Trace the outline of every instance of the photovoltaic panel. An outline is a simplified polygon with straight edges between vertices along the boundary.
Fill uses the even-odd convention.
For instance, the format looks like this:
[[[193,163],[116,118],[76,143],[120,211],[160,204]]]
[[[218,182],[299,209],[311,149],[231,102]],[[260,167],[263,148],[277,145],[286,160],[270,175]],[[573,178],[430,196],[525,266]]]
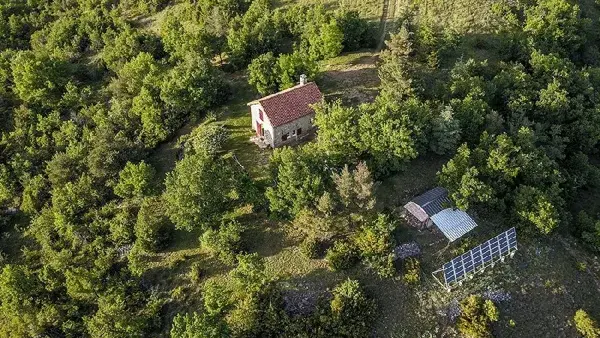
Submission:
[[[442,269],[446,285],[448,286],[463,279],[468,275],[476,272],[508,255],[517,249],[516,229],[512,228],[507,231],[497,236],[444,264]]]

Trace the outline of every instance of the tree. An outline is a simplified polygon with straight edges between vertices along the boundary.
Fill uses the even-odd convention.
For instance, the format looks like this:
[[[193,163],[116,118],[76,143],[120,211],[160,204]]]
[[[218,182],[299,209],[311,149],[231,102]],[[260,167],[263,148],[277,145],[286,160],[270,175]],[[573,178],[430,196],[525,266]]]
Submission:
[[[0,328],[0,334],[5,337],[14,337],[35,336],[41,334],[60,318],[61,314],[58,307],[52,303],[49,297],[44,291],[43,285],[35,274],[31,270],[24,266],[14,265],[5,265],[0,272],[0,320],[3,324]]]
[[[134,229],[136,240],[136,244],[141,246],[146,251],[155,252],[166,246],[171,236],[173,225],[167,217],[164,202],[160,197],[149,197],[144,199],[140,207]]]
[[[317,30],[313,30],[312,33],[304,34],[305,37],[309,45],[308,50],[308,54],[312,60],[320,60],[329,59],[338,56],[341,52],[343,48],[344,35],[336,20],[332,19],[327,23],[322,24]]]
[[[295,86],[300,78],[300,75],[305,75],[310,79],[314,79],[318,73],[318,64],[302,52],[300,51],[295,51],[291,54],[284,54],[280,55],[277,61],[277,68],[279,72],[279,89],[282,90]]]
[[[144,335],[151,326],[152,322],[158,314],[162,302],[154,297],[150,297],[146,302],[146,298],[140,291],[133,294],[127,294],[123,288],[117,288],[115,289],[110,289],[98,298],[98,309],[94,315],[90,317],[84,318],[85,325],[91,337],[105,338],[114,337],[140,337]]]
[[[576,330],[585,338],[595,338],[600,337],[600,329],[597,324],[582,308],[576,311],[574,318]]]
[[[153,167],[143,161],[139,162],[141,163],[135,164],[128,162],[119,174],[119,180],[114,189],[115,194],[123,198],[141,198],[150,195],[153,189],[152,184],[155,175],[155,171]]]
[[[207,314],[199,314],[195,312],[191,314],[177,314],[173,320],[173,323],[170,332],[171,338],[224,338],[231,337],[231,333],[226,322],[217,317],[211,316]]]
[[[359,110],[353,107],[343,107],[340,99],[331,103],[323,102],[317,104],[313,107],[315,111],[315,124],[318,128],[317,135],[317,141],[319,148],[329,156],[334,157],[340,157],[350,160],[357,156],[361,148],[360,144],[359,133],[357,124],[360,116]]]
[[[458,320],[458,329],[461,334],[469,338],[475,338],[492,337],[492,335],[490,327],[491,323],[498,321],[498,310],[491,300],[485,300],[480,296],[476,295],[472,295],[462,300],[460,306],[461,310],[461,314]]]
[[[175,169],[167,175],[165,182],[166,188],[164,195],[167,213],[177,228],[189,231],[195,228],[204,228],[215,222],[219,222],[222,214],[232,206],[235,199],[234,195],[239,183],[239,174],[231,158],[217,157],[213,158],[200,153],[187,155],[177,163]]]
[[[201,236],[200,240],[202,247],[206,249],[215,257],[216,257],[224,263],[230,265],[235,262],[236,255],[241,249],[242,234],[244,230],[239,222],[234,220],[227,222],[224,221],[220,227],[216,229],[209,229]]]
[[[430,143],[429,145],[431,150],[439,155],[450,154],[456,150],[461,137],[461,133],[460,122],[454,118],[453,110],[451,106],[447,106],[440,112],[441,113],[432,120],[432,133]]]
[[[266,195],[270,203],[269,206],[272,212],[285,216],[295,216],[303,209],[309,207],[313,207],[324,191],[324,187],[323,183],[324,175],[322,171],[319,157],[306,147],[295,149],[285,147],[274,151],[271,160],[271,164],[274,174],[275,185],[267,188]]]
[[[162,108],[160,103],[154,95],[145,87],[143,87],[138,95],[133,98],[131,112],[140,118],[142,127],[139,136],[147,148],[153,148],[160,142],[165,140],[169,134],[169,130],[166,119],[163,116]]]
[[[375,220],[364,225],[353,237],[353,242],[357,249],[364,263],[382,277],[391,277],[396,273],[393,263],[393,256],[392,252],[395,242],[392,233],[395,228],[396,224],[389,220],[387,216],[380,214]]]
[[[374,190],[374,183],[367,165],[361,161],[351,173],[346,165],[340,174],[333,173],[332,178],[334,183],[339,197],[343,205],[351,210],[371,210],[375,205]]]
[[[45,107],[52,107],[57,104],[61,97],[70,75],[69,67],[65,62],[46,55],[36,55],[32,52],[28,51],[24,51],[16,54],[11,66],[14,85],[13,90],[18,97],[25,102],[39,105]]]
[[[559,225],[559,214],[557,209],[553,204],[549,197],[542,191],[538,188],[522,185],[517,189],[515,199],[515,213],[523,225],[534,225],[542,234],[548,234]]]
[[[161,86],[161,91],[160,96],[167,106],[177,112],[184,113],[199,113],[216,104],[224,102],[227,96],[227,88],[218,73],[213,68],[209,60],[195,56],[190,56],[175,66],[166,76]]]
[[[387,49],[382,52],[380,57],[382,62],[378,70],[382,85],[382,96],[390,96],[394,99],[399,99],[413,96],[415,91],[413,83],[413,63],[411,59],[414,53],[413,46],[413,34],[410,30],[409,24],[407,20],[401,23],[400,30],[396,33],[390,34],[390,38],[386,42]]]
[[[259,93],[264,96],[270,94],[275,93],[279,87],[279,74],[277,66],[277,59],[272,52],[268,52],[259,56],[253,60],[248,67],[249,74],[248,81],[250,85],[254,86]]]
[[[557,53],[566,56],[578,50],[585,41],[580,34],[583,21],[580,17],[579,5],[571,4],[564,0],[544,0],[538,2],[526,11],[526,19],[523,31],[528,34],[531,45],[535,48],[539,49],[544,53]]]
[[[471,166],[471,150],[464,144],[459,147],[456,155],[444,166],[438,176],[441,185],[445,187],[449,190],[451,199],[459,209],[466,210],[474,203],[487,202],[493,198],[493,191],[491,187],[481,180],[479,171],[475,166]]]
[[[369,335],[370,327],[376,311],[376,304],[365,295],[358,281],[348,279],[335,287],[333,291],[333,298],[330,303],[332,336],[341,337],[364,337]]]
[[[361,19],[359,13],[356,11],[349,11],[343,10],[336,14],[336,20],[343,33],[343,39],[342,44],[345,51],[352,51],[367,47],[371,47],[374,42],[369,25],[368,21]]]

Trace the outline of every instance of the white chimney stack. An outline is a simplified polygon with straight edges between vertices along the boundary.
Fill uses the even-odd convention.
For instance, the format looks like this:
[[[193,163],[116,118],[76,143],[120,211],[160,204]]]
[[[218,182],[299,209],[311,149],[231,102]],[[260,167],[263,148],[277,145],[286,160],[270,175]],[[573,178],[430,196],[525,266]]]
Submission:
[[[307,76],[305,74],[301,74],[303,75],[300,75],[300,85],[305,85],[307,81]]]

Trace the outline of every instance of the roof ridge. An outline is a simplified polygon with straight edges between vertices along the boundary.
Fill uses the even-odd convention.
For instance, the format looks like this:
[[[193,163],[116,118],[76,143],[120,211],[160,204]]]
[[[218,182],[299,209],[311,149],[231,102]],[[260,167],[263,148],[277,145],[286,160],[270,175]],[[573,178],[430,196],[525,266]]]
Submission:
[[[285,89],[276,93],[274,93],[258,99],[252,102],[258,101],[259,102],[260,102],[277,96],[291,91],[299,88],[307,86],[311,84],[314,84],[314,82],[307,82],[309,83],[295,85],[295,86]]]

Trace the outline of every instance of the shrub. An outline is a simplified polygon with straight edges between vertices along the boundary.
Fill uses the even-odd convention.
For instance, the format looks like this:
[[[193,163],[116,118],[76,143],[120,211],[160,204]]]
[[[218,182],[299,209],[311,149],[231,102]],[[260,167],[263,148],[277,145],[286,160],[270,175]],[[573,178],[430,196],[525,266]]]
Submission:
[[[420,263],[417,259],[413,258],[408,258],[405,262],[405,272],[403,278],[404,282],[407,284],[418,284],[420,281]]]
[[[461,311],[461,315],[458,322],[458,331],[464,336],[468,338],[477,338],[492,337],[490,326],[491,323],[498,321],[499,311],[491,300],[484,300],[480,295],[471,295],[463,300],[460,305]]]
[[[239,251],[241,246],[241,235],[243,231],[241,224],[236,221],[231,221],[227,223],[223,223],[219,229],[210,229],[205,232],[200,239],[202,247],[206,249],[215,257],[224,263],[230,265],[234,263],[236,255]]]
[[[365,295],[358,281],[349,279],[338,285],[333,291],[333,298],[330,303],[331,319],[331,329],[330,336],[341,337],[368,337],[376,310],[376,306],[374,302]]]
[[[198,262],[194,262],[191,266],[188,275],[189,278],[193,283],[198,284],[200,281],[202,277],[202,267],[200,263]]]
[[[145,250],[154,252],[165,247],[171,236],[174,227],[166,215],[164,208],[164,203],[160,197],[145,198],[137,215],[137,220],[134,229],[136,237],[136,242]]]
[[[326,256],[326,260],[332,270],[336,271],[348,269],[356,263],[358,259],[355,248],[349,243],[344,241],[336,241],[334,246],[327,250]]]
[[[308,258],[314,259],[318,257],[319,245],[319,243],[317,239],[313,237],[308,237],[304,239],[300,245],[300,249],[303,255],[304,255]]]
[[[392,277],[395,273],[395,269],[393,264],[394,258],[391,252],[394,245],[394,240],[392,236],[392,232],[395,227],[394,222],[390,222],[388,218],[384,215],[379,215],[377,219],[372,223],[362,227],[360,231],[354,236],[353,240],[364,263],[382,277]]]
[[[576,330],[584,337],[587,338],[595,338],[600,337],[600,329],[595,321],[594,321],[584,310],[580,309],[576,311],[574,318]]]

